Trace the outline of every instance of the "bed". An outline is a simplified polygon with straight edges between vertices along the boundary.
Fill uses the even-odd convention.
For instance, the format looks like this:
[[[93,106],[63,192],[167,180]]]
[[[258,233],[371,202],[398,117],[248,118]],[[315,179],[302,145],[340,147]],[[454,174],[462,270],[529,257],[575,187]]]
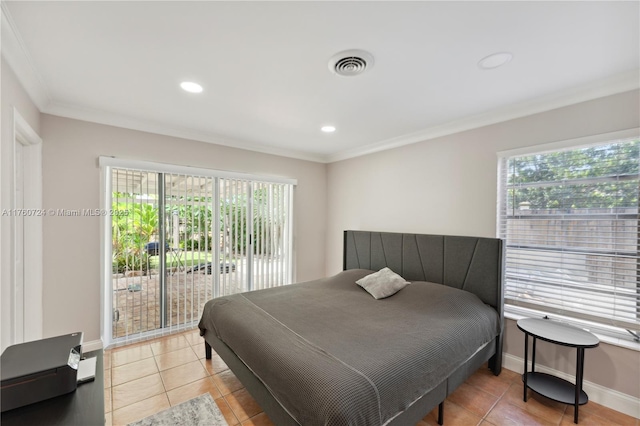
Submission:
[[[344,231],[343,271],[335,276],[313,281],[212,299],[205,306],[199,326],[208,359],[213,349],[226,363],[276,425],[414,425],[435,407],[439,406],[439,422],[443,423],[443,400],[485,363],[498,376],[502,362],[503,306],[502,286],[503,272],[502,240],[489,238],[357,231]],[[386,266],[411,283],[391,297],[377,300],[354,282]]]

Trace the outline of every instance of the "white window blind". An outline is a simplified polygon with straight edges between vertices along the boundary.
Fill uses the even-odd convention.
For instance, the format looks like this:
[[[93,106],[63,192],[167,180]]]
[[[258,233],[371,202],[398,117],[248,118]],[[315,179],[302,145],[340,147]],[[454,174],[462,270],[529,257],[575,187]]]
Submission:
[[[499,221],[499,233],[506,246],[505,285],[505,305],[533,309],[544,314],[555,314],[618,328],[622,336],[633,337],[624,329],[637,332],[640,328],[639,247],[640,243],[638,205],[640,186],[640,138],[606,142],[591,146],[532,154],[504,157],[500,158]]]
[[[219,186],[221,239],[220,246],[220,257],[226,260],[225,268],[233,270],[234,274],[226,274],[221,277],[218,296],[291,284],[293,278],[292,255],[292,205],[293,185],[284,184],[221,178]]]

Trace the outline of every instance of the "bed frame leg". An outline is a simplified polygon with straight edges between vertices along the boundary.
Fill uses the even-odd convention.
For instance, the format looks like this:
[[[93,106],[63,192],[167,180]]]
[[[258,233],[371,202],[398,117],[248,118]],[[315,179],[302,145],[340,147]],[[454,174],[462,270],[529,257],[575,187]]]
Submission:
[[[205,358],[207,359],[211,359],[212,357],[212,349],[209,343],[205,341]]]
[[[442,426],[443,424],[443,417],[444,405],[444,401],[440,403],[438,409],[438,424]]]
[[[503,336],[502,332],[497,338],[496,343],[496,352],[489,360],[488,365],[491,371],[497,376],[501,373],[502,365]]]

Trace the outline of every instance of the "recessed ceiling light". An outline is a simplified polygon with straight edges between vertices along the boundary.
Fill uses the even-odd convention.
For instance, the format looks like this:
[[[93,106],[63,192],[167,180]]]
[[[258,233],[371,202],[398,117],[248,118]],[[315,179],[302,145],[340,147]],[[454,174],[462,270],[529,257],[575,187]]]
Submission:
[[[196,83],[192,82],[182,82],[180,85],[181,88],[186,91],[192,93],[200,93],[203,91],[203,87],[200,85]]]
[[[498,52],[500,53],[495,53],[488,56],[482,59],[478,63],[478,67],[485,70],[497,68],[511,61],[513,54],[506,52]]]
[[[326,133],[331,133],[335,131],[337,129],[333,126],[328,125],[321,127],[321,131],[322,131]]]

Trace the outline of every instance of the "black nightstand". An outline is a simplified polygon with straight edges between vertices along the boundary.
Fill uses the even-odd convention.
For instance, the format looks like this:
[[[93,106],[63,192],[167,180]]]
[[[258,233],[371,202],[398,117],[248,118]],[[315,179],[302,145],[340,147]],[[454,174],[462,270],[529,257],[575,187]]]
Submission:
[[[524,401],[527,402],[527,388],[539,394],[562,403],[574,405],[574,423],[578,424],[578,407],[588,402],[588,395],[582,390],[584,361],[584,349],[599,346],[599,339],[591,333],[582,329],[548,319],[525,318],[517,321],[518,328],[525,333],[524,364],[523,380],[524,384]],[[577,348],[576,373],[576,383],[573,384],[563,379],[544,373],[535,372],[536,339],[541,339],[550,343]],[[532,361],[531,371],[527,373],[528,361],[528,347],[529,335],[533,336]]]
[[[2,413],[0,423],[4,426],[44,425],[85,426],[104,426],[105,422],[104,391],[104,374],[103,351],[99,350],[82,354],[87,358],[97,356],[95,380],[78,385],[76,390],[70,393],[18,408]]]

